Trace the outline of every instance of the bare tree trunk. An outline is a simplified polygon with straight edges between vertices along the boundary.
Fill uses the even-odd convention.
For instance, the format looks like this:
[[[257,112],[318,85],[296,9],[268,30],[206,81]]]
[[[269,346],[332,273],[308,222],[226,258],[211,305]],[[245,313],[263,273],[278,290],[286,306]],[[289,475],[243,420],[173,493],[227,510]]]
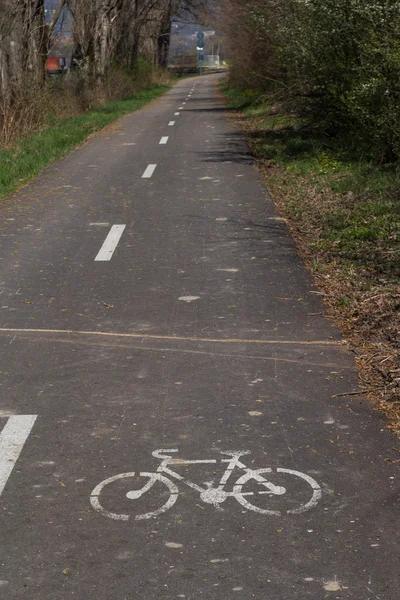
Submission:
[[[83,71],[88,79],[94,81],[99,102],[104,101],[104,93],[103,86],[105,75],[115,56],[118,37],[119,22],[122,17],[122,9],[124,5],[124,0],[69,0],[69,5],[74,18],[74,28],[73,32],[75,43],[75,54],[80,60]]]
[[[44,0],[19,0],[15,2],[5,0],[0,10],[0,62],[1,84],[3,92],[10,92],[14,86],[19,86],[25,78],[30,85],[43,85],[45,78],[45,64],[47,56],[48,38],[48,31],[45,19],[44,6]]]
[[[156,64],[158,67],[165,68],[168,66],[168,58],[170,45],[171,23],[171,19],[175,3],[174,0],[167,0],[161,15],[161,23],[160,21],[156,50]]]
[[[24,67],[28,70],[31,76],[31,80],[36,84],[43,85],[45,78],[45,65],[47,57],[48,41],[48,32],[45,19],[44,6],[44,0],[25,0],[24,4],[23,23],[23,38],[26,40],[25,45]]]

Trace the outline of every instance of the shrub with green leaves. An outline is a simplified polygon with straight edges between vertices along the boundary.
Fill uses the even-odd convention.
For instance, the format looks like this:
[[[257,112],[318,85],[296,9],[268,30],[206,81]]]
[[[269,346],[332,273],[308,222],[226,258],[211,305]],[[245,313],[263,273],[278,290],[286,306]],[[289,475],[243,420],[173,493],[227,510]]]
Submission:
[[[247,40],[233,46],[234,62],[233,73],[237,83],[258,88],[289,104],[297,113],[308,118],[330,135],[349,134],[349,140],[370,156],[381,161],[397,159],[400,155],[400,0],[250,0],[244,5],[235,0],[228,0],[236,9],[233,15]],[[230,29],[231,35],[235,30],[231,23]]]

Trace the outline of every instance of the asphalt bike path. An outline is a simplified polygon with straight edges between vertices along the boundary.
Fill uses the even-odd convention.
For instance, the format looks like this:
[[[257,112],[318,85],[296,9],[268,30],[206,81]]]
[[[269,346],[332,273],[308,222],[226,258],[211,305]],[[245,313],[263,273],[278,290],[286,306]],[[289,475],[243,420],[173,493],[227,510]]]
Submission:
[[[398,509],[398,441],[366,400],[348,393],[359,389],[354,360],[326,313],[320,295],[299,257],[293,241],[256,173],[245,141],[232,120],[217,89],[219,75],[184,80],[152,104],[112,125],[1,204],[0,316],[1,368],[0,423],[0,598],[110,600],[176,598],[301,600],[306,599],[396,600],[400,597]]]

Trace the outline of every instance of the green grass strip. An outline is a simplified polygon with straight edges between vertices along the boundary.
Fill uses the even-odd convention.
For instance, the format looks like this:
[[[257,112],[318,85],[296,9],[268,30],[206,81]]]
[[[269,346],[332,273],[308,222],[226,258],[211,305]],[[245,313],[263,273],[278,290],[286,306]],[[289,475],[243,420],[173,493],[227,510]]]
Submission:
[[[89,135],[102,129],[113,121],[120,117],[138,110],[148,103],[166,92],[170,87],[166,85],[156,85],[145,89],[138,93],[134,97],[120,101],[114,101],[76,116],[61,120],[54,125],[40,132],[31,134],[21,139],[5,150],[0,150],[0,197],[6,196],[39,174],[43,168],[68,154],[74,149],[86,141]]]

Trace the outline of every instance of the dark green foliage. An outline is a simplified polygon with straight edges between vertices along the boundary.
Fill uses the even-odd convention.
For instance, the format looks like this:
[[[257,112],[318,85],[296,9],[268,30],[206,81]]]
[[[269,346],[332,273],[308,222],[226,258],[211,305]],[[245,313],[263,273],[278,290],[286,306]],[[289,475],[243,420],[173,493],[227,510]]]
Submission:
[[[243,58],[243,43],[235,58],[232,80],[244,87],[257,88],[265,93],[273,94],[278,102],[285,102],[290,109],[312,121],[313,127],[317,127],[330,136],[347,133],[353,144],[369,157],[382,162],[400,158],[400,0],[250,0],[247,4],[237,8],[237,18],[244,26],[241,31],[247,31],[249,51],[245,62]],[[238,0],[231,0],[235,6]]]

